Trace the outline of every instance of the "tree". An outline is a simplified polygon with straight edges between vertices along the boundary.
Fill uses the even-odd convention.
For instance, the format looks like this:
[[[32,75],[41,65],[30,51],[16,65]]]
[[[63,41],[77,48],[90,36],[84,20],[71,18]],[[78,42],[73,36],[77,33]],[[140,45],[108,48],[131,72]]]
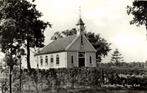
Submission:
[[[103,38],[98,34],[96,36],[94,33],[88,32],[86,33],[85,34],[85,35],[90,42],[96,50],[97,51],[96,54],[97,61],[100,62],[103,57],[107,56],[107,55],[111,49],[110,50],[110,45],[112,44],[109,43]]]
[[[1,41],[2,51],[6,53],[6,50],[8,50],[9,45],[12,44],[14,39],[21,45],[21,44],[25,44],[27,48],[27,65],[28,69],[31,69],[30,62],[30,47],[34,48],[35,47],[43,47],[44,37],[44,31],[47,26],[47,25],[52,26],[47,22],[45,22],[39,19],[42,15],[41,12],[40,12],[36,9],[36,5],[33,4],[25,0],[3,0],[3,2],[5,2],[0,5],[5,7],[1,7],[0,14],[0,22],[1,20],[0,31]]]
[[[85,35],[90,42],[97,51],[96,54],[97,62],[100,62],[103,56],[104,57],[105,57],[111,49],[110,50],[110,46],[111,44],[107,42],[104,38],[100,37],[100,36],[98,33],[97,35],[91,32],[87,32],[86,34],[85,32]],[[55,32],[51,39],[54,40],[58,40],[56,39],[61,38],[69,36],[76,34],[77,34],[77,30],[74,28],[70,29],[72,30],[67,30],[60,32]]]
[[[137,26],[144,25],[146,26],[146,30],[147,28],[147,1],[143,0],[134,0],[132,4],[132,6],[127,6],[127,11],[128,15],[132,14],[133,16],[133,18],[130,22],[130,24],[136,24]]]
[[[120,63],[124,62],[123,61],[123,59],[122,54],[117,50],[119,49],[115,49],[115,50],[112,55],[111,59],[111,63],[113,63],[117,66],[120,66]]]

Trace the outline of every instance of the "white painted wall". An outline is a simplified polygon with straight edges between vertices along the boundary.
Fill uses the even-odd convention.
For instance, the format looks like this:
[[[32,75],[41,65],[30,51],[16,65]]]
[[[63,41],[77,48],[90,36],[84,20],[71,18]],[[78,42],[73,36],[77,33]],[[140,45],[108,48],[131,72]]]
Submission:
[[[65,52],[60,52],[58,53],[47,54],[41,55],[36,56],[37,61],[39,64],[39,69],[43,69],[56,68],[66,68],[67,66],[67,53]],[[56,55],[59,55],[59,64],[56,64]],[[45,61],[45,60],[45,56],[48,56],[48,66]],[[41,61],[40,56],[42,56],[43,60],[43,65],[41,65],[41,63],[40,59]],[[53,63],[51,63],[51,56],[53,56]]]
[[[76,51],[74,52],[63,52],[50,54],[40,55],[35,57],[37,58],[38,56],[38,59],[36,59],[39,64],[39,69],[43,69],[56,68],[67,68],[78,67],[79,64],[78,59],[78,52]],[[95,52],[85,52],[85,66],[88,67],[96,67],[96,56]],[[56,64],[56,55],[59,55],[59,64]],[[48,56],[48,66],[45,61],[45,60],[45,56]],[[43,65],[41,66],[40,56],[42,56],[43,60]],[[53,57],[53,63],[51,63],[51,54]],[[73,64],[71,58],[73,55]],[[90,55],[91,57],[91,61],[92,61],[90,64]]]
[[[30,49],[33,50],[31,51],[30,52],[30,62],[31,68],[36,68],[37,66],[36,60],[34,54],[34,53],[35,52],[31,52],[35,50],[31,49],[33,48]],[[24,56],[22,56],[22,68],[27,68],[27,62],[26,55]],[[26,51],[26,50],[25,49],[25,51]]]

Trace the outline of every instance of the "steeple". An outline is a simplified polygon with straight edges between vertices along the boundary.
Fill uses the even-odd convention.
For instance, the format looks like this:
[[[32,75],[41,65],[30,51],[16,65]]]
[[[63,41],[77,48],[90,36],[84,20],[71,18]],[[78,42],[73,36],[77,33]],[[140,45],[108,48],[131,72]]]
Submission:
[[[77,24],[77,26],[80,25],[85,25],[82,19],[80,18]]]
[[[79,20],[77,24],[76,23],[77,27],[78,35],[80,35],[84,34],[85,26],[84,27],[85,24],[82,19],[81,16],[81,9],[79,7]]]

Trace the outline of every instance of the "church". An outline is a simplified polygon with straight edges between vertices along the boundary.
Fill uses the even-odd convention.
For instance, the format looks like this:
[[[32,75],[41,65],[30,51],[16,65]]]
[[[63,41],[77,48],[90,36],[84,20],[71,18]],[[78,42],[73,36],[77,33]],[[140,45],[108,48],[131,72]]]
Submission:
[[[85,25],[82,19],[83,18],[79,18],[79,20],[77,24],[76,25],[77,31],[78,31],[76,35],[70,36],[55,40],[46,46],[35,55],[35,58],[37,62],[37,67],[40,69],[59,68],[65,68],[82,67],[96,67],[96,50],[88,40],[85,36],[84,34],[85,30]]]

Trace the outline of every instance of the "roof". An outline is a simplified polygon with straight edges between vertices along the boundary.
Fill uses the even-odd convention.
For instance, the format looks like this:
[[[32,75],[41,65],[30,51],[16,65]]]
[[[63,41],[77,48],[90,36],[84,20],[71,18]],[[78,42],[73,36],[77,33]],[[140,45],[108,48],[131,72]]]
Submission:
[[[77,24],[78,25],[85,25],[82,19],[80,18]]]
[[[41,50],[40,49],[39,53],[35,54],[38,55],[47,54],[52,53],[65,51],[67,46],[72,43],[73,40],[76,39],[77,35],[72,35],[74,36],[71,36],[59,39],[55,40],[49,44]]]

